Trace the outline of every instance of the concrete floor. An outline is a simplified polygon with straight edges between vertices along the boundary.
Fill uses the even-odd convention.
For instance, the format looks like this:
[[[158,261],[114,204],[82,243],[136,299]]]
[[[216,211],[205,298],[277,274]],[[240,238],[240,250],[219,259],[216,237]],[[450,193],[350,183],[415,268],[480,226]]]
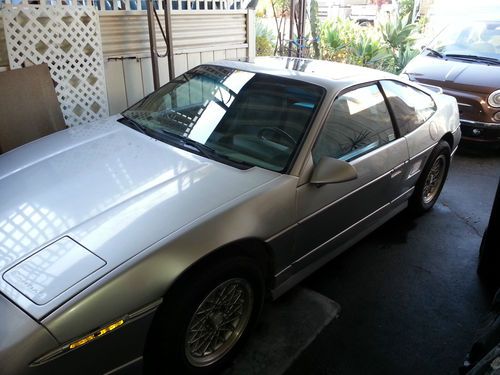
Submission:
[[[421,217],[415,218],[405,213],[399,215],[345,253],[325,266],[304,282],[302,286],[313,290],[339,303],[342,309],[340,318],[332,321],[298,357],[288,369],[285,375],[329,374],[455,374],[471,344],[475,331],[481,324],[489,307],[491,293],[483,288],[476,275],[477,255],[482,235],[487,224],[500,173],[500,153],[465,152],[462,148],[455,157],[446,185],[434,209]]]

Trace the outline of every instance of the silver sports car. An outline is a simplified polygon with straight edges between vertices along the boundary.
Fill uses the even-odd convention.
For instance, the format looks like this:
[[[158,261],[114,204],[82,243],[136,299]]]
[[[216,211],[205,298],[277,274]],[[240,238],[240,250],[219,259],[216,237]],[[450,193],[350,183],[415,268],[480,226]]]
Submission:
[[[390,74],[354,66],[305,59],[263,58],[252,63],[225,61],[199,66],[186,72],[119,115],[84,126],[67,129],[0,155],[0,374],[91,374],[113,373],[142,360],[146,373],[204,374],[217,372],[231,360],[257,319],[266,295],[276,298],[406,207],[420,213],[432,208],[445,182],[452,155],[460,139],[459,120],[456,100]]]

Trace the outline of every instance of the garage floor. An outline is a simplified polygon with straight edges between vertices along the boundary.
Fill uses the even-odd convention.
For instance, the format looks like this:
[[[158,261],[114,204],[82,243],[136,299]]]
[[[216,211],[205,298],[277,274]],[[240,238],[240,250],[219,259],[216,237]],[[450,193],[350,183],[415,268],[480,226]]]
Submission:
[[[340,303],[342,310],[340,318],[332,321],[298,357],[288,369],[286,375],[329,374],[455,374],[471,344],[473,336],[488,311],[491,292],[482,287],[476,275],[477,255],[482,235],[487,224],[500,173],[500,153],[465,153],[461,151],[455,158],[448,180],[435,208],[426,215],[416,218],[403,214],[399,215],[347,252],[324,267],[301,285]]]

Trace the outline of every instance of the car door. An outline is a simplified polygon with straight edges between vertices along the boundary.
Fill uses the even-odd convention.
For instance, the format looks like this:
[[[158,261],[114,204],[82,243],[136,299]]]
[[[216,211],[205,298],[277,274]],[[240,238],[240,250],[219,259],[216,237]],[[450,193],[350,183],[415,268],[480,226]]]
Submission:
[[[389,106],[392,110],[397,127],[401,136],[404,136],[407,142],[410,158],[409,156],[408,170],[407,174],[402,182],[402,190],[410,190],[416,183],[434,146],[438,141],[438,134],[435,122],[440,120],[433,117],[437,108],[436,104],[430,95],[414,87],[398,81],[390,80],[382,80],[380,83]]]
[[[342,93],[336,99],[313,147],[311,156],[315,165],[324,157],[331,157],[348,162],[357,170],[357,178],[350,181],[319,185],[308,183],[298,187],[297,198],[298,224],[293,267],[292,272],[296,272],[326,254],[335,254],[334,248],[342,249],[348,245],[349,241],[361,236],[375,223],[391,211],[391,203],[400,193],[400,184],[405,171],[408,154],[406,140],[398,136],[385,100],[377,82],[363,86],[359,86]]]

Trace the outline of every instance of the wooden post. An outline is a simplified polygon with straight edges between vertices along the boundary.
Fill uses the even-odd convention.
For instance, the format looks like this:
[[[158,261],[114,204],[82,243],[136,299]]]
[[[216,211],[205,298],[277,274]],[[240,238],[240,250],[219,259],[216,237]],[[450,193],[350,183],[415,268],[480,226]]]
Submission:
[[[247,55],[249,61],[251,62],[255,59],[256,53],[256,46],[255,23],[255,10],[251,9],[247,9],[247,17],[246,24],[248,50]]]

